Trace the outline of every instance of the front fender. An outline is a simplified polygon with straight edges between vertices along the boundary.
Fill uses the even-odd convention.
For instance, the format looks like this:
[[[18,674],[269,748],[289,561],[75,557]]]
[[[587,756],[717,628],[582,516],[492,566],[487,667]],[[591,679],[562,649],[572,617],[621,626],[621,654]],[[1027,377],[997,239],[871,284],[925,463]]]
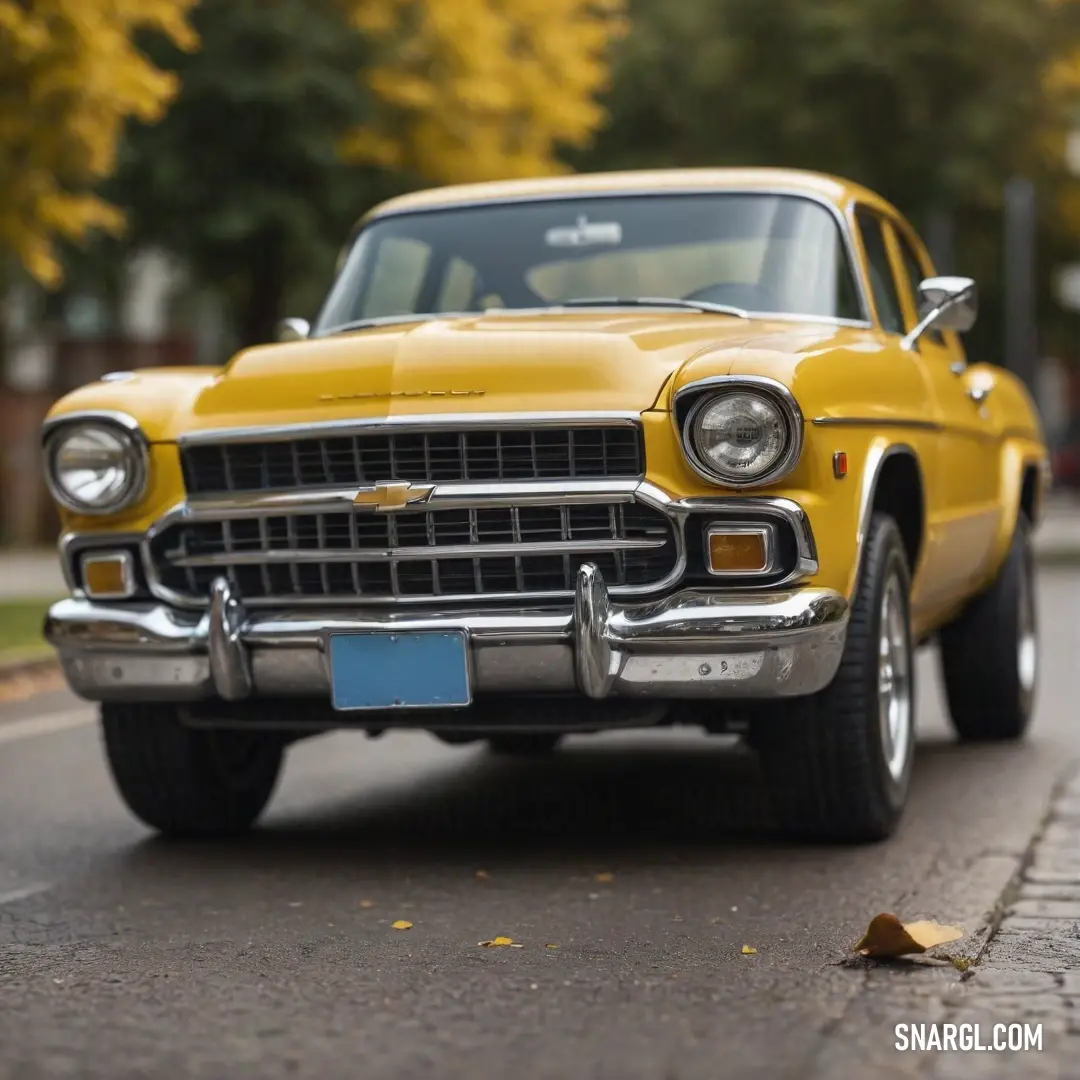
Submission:
[[[1049,458],[1042,444],[1029,436],[1016,436],[1005,439],[1002,448],[1000,498],[1002,512],[990,562],[992,569],[987,583],[994,578],[1004,562],[1010,548],[1024,500],[1026,482],[1031,484],[1029,509],[1032,525],[1038,524],[1042,519],[1045,503],[1045,496],[1050,480]]]

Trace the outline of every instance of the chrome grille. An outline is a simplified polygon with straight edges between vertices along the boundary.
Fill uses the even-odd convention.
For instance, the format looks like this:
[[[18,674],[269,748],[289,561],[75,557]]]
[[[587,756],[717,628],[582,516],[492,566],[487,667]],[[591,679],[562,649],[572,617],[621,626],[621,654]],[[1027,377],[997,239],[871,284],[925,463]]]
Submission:
[[[186,487],[192,496],[309,488],[363,486],[403,477],[415,482],[506,481],[624,478],[636,478],[644,475],[644,458],[640,428],[631,424],[419,432],[398,430],[280,440],[228,442],[181,447],[181,459]]]
[[[206,598],[213,578],[224,573],[245,602],[272,603],[308,598],[348,601],[423,600],[429,598],[556,596],[573,593],[575,575],[582,562],[595,562],[612,588],[657,585],[677,568],[678,553],[672,521],[659,510],[635,502],[586,504],[501,506],[376,513],[354,510],[175,523],[153,539],[151,553],[158,582],[172,592],[198,601]]]

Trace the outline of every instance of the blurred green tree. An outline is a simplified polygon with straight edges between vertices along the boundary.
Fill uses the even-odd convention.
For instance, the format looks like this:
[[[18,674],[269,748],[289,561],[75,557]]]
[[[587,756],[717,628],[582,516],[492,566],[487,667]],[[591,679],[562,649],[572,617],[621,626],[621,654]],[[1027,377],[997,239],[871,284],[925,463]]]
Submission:
[[[1000,209],[1004,182],[1017,172],[1033,177],[1043,192],[1044,259],[1060,248],[1061,135],[1075,90],[1046,76],[1056,56],[1076,55],[1077,30],[1064,5],[1035,0],[725,0],[629,0],[630,32],[614,53],[614,84],[605,101],[612,119],[588,152],[573,159],[582,168],[736,164],[777,165],[821,170],[862,182],[891,200],[925,232],[933,220],[952,220],[958,266],[979,276],[988,304],[973,342],[984,354],[999,355]]]
[[[177,54],[159,43],[147,43],[154,60],[174,70],[182,85],[181,95],[161,125],[132,128],[110,195],[131,211],[131,242],[157,244],[185,258],[196,278],[217,288],[228,298],[242,344],[268,341],[288,298],[308,309],[325,288],[334,256],[354,219],[377,200],[402,188],[424,184],[559,171],[558,144],[582,144],[604,118],[593,97],[605,85],[605,42],[620,26],[613,7],[584,0],[520,0],[493,6],[485,0],[201,0],[192,21],[204,45],[196,55]]]
[[[242,342],[268,341],[291,284],[325,272],[356,208],[372,198],[380,178],[343,165],[335,149],[342,134],[368,116],[367,95],[355,76],[366,60],[366,43],[345,26],[337,0],[201,0],[191,19],[203,45],[197,54],[180,54],[159,42],[146,42],[154,61],[174,71],[183,88],[171,111],[159,125],[133,125],[122,150],[120,167],[107,192],[130,213],[129,244],[160,246],[183,258],[195,280],[221,292]],[[102,246],[107,260],[119,254],[113,245]]]
[[[198,43],[185,17],[194,0],[0,0],[0,259],[13,255],[40,283],[55,287],[63,274],[54,249],[55,239],[82,240],[92,229],[122,230],[123,213],[94,194],[93,187],[112,172],[125,119],[133,115],[148,123],[159,119],[178,88],[173,76],[154,67],[133,45],[132,34],[141,29],[158,31],[182,49],[192,49]]]

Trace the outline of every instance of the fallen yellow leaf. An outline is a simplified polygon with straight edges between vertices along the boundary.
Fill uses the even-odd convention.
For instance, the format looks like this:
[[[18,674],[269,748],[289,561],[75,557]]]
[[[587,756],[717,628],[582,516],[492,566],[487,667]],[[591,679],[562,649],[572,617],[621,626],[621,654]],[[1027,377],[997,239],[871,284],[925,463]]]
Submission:
[[[483,947],[497,947],[512,946],[514,943],[511,938],[503,936],[498,936],[490,940],[477,943]]]
[[[751,955],[756,954],[757,950],[756,948],[749,945],[742,945],[742,954],[747,955]]]
[[[609,883],[613,881],[614,873],[605,871],[596,873],[594,878],[597,883]]]
[[[872,919],[862,939],[854,946],[853,951],[865,957],[892,958],[912,954],[921,954],[939,945],[958,940],[964,936],[964,930],[960,927],[940,924],[932,921],[920,921],[904,924],[893,913],[880,913]]]
[[[361,908],[368,909],[372,908],[374,905],[374,901],[367,899],[363,899],[359,901],[359,905]]]
[[[392,923],[392,928],[399,930],[409,930],[413,925],[410,921],[404,920],[398,920]]]
[[[547,943],[544,948],[551,949],[557,949],[559,945],[552,943]]]

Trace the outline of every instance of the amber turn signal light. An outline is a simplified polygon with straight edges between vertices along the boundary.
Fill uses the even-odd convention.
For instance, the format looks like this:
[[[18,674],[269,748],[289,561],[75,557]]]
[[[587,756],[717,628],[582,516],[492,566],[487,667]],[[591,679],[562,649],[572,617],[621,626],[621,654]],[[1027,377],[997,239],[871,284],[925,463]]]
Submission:
[[[770,567],[772,555],[771,532],[769,526],[711,526],[707,534],[707,556],[709,572],[715,575],[731,575],[766,572]]]
[[[88,597],[95,599],[125,599],[131,597],[136,590],[133,558],[129,552],[109,552],[83,555],[81,562],[83,587]]]

